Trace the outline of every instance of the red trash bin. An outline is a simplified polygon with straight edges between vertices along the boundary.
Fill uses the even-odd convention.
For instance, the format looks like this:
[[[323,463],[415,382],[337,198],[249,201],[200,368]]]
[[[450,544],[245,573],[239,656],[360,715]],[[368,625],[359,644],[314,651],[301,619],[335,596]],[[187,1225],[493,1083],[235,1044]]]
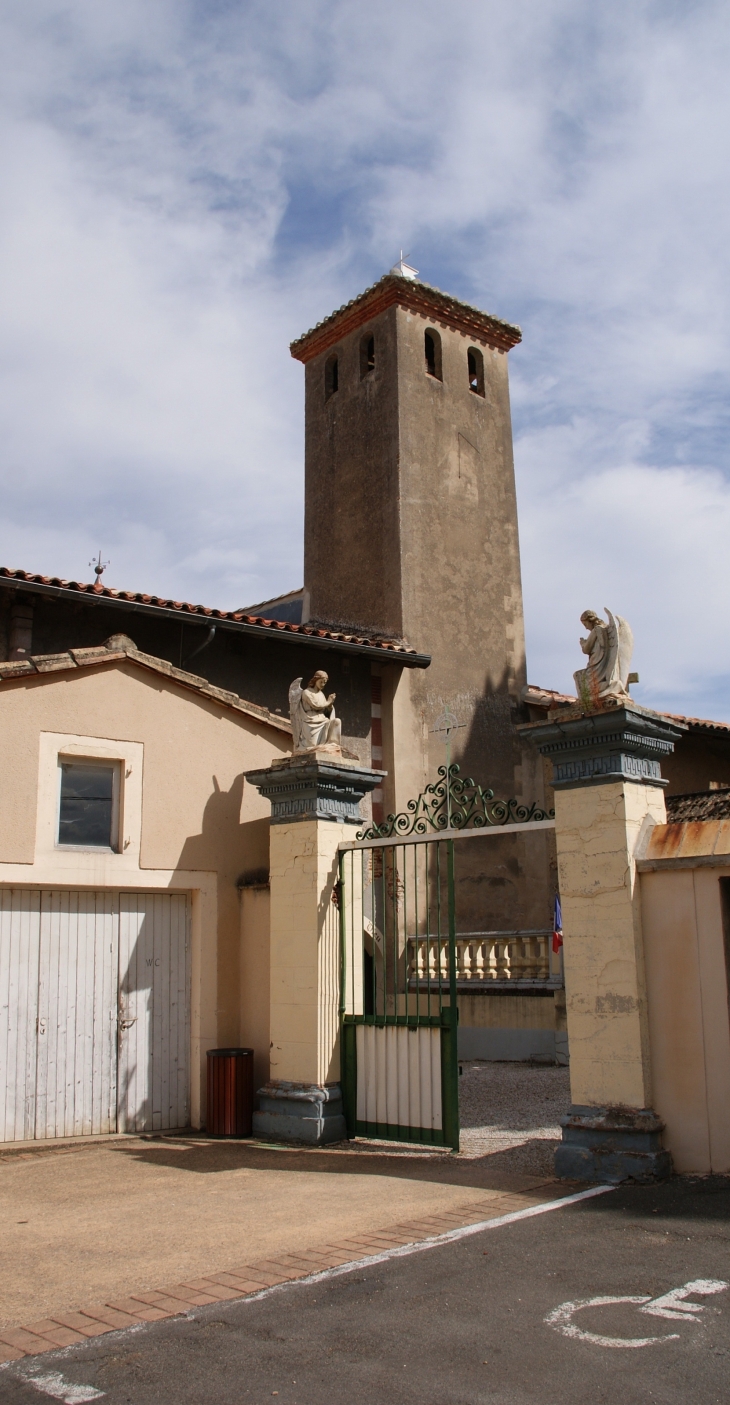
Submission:
[[[208,1136],[219,1137],[246,1138],[252,1136],[253,1094],[253,1070],[254,1050],[249,1048],[226,1048],[207,1051],[207,1097],[206,1130]]]

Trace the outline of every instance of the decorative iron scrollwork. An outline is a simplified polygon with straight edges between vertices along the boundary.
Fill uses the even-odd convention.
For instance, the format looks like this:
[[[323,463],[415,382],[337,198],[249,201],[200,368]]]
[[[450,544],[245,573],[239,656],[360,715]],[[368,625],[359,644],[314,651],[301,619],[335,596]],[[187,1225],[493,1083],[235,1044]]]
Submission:
[[[529,805],[515,799],[496,799],[491,789],[484,789],[470,778],[461,778],[459,764],[438,767],[439,780],[426,788],[416,800],[409,801],[406,810],[396,815],[391,814],[381,825],[372,825],[357,833],[358,840],[388,839],[397,836],[424,835],[432,831],[475,829],[518,823],[538,822],[554,819],[554,811],[543,810],[535,804]]]

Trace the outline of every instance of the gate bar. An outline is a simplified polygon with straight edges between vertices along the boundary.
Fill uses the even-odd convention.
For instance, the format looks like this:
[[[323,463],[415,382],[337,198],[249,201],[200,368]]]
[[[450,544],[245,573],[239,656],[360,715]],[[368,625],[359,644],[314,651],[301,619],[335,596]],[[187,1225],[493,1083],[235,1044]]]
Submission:
[[[436,830],[423,835],[412,834],[361,841],[343,841],[337,846],[340,852],[358,849],[379,848],[390,846],[458,839],[493,837],[516,832],[533,832],[543,830],[555,830],[555,820],[545,820],[492,826],[470,829],[450,829]]]

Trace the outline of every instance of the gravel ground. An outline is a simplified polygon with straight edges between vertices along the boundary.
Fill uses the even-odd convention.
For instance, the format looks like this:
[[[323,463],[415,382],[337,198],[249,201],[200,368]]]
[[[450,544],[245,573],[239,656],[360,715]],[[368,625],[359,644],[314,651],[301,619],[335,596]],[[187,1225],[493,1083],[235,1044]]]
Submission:
[[[493,1156],[495,1166],[520,1173],[551,1176],[553,1172],[553,1155],[561,1136],[559,1121],[570,1105],[569,1069],[565,1067],[533,1065],[514,1062],[474,1062],[462,1062],[463,1071],[460,1081],[461,1150],[468,1156]]]

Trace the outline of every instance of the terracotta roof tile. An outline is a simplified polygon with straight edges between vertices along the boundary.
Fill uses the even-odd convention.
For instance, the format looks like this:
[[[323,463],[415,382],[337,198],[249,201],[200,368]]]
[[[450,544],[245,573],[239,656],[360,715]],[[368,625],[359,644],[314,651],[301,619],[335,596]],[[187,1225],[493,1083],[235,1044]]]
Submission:
[[[522,337],[521,328],[480,310],[419,280],[407,279],[398,274],[388,273],[356,297],[343,305],[290,344],[292,357],[307,362],[366,320],[377,315],[387,307],[398,303],[418,312],[438,318],[471,336],[482,339],[506,351],[520,342]]]
[[[49,590],[68,592],[91,600],[145,607],[239,626],[252,632],[277,631],[289,637],[309,642],[319,639],[332,643],[339,643],[346,647],[395,655],[416,666],[426,666],[431,660],[404,642],[365,633],[348,633],[331,630],[315,625],[290,623],[259,616],[244,614],[241,610],[226,611],[187,602],[182,602],[137,592],[130,592],[17,570],[0,566],[0,580],[38,588],[45,587]]]
[[[678,824],[686,822],[711,821],[730,818],[730,789],[666,796],[667,821],[671,824]]]
[[[577,703],[576,695],[569,695],[527,684],[522,690],[522,700],[529,705],[552,709]],[[659,716],[684,725],[690,730],[708,731],[730,736],[730,723],[721,722],[657,710]]]
[[[684,715],[668,713],[661,714],[671,720],[683,723],[688,726],[691,730],[703,730],[725,734],[730,734],[730,723],[721,722]]]

